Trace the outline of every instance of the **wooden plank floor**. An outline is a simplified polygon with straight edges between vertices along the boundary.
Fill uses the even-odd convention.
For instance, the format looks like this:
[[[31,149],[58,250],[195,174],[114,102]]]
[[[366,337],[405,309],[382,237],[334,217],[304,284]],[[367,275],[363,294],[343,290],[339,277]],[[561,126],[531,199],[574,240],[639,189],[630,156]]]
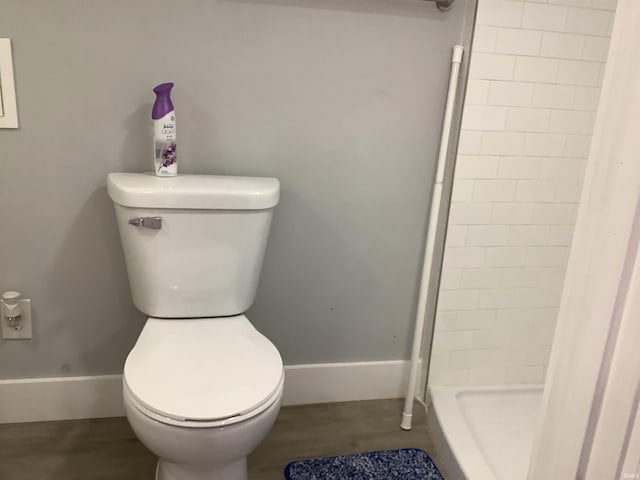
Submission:
[[[136,438],[124,418],[101,419],[0,425],[0,480],[153,480],[156,459]],[[288,462],[297,459],[409,447],[421,448],[434,457],[435,453],[426,431],[424,409],[416,404],[413,430],[409,432],[400,431],[399,425],[402,400],[375,400],[288,407],[282,408],[276,423],[266,439],[249,458],[249,479],[254,480],[284,480],[283,469]]]

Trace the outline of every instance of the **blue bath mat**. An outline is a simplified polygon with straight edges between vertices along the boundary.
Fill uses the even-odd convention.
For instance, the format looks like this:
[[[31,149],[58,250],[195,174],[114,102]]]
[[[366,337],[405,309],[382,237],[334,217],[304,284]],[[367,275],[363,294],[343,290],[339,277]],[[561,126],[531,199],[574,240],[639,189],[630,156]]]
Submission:
[[[287,480],[444,480],[439,471],[427,453],[421,450],[414,448],[373,452],[290,462],[285,469],[285,476]]]

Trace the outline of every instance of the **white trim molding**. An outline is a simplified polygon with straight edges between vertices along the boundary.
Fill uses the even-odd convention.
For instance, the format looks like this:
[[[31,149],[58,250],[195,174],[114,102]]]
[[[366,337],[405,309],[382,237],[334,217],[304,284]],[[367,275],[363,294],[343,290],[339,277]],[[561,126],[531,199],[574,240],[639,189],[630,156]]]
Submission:
[[[122,397],[122,375],[0,380],[0,423],[11,423],[113,417],[124,416]],[[294,365],[285,367],[285,384],[283,404],[290,405],[403,397],[408,377],[409,362],[405,360],[391,361],[361,362]]]
[[[293,405],[392,398],[399,398],[403,396],[408,380],[410,362],[405,360],[385,361],[294,365],[285,367],[285,381],[283,405]]]
[[[0,423],[9,423],[109,417],[125,415],[122,400],[122,375],[105,375],[99,376],[4,380],[0,381]]]

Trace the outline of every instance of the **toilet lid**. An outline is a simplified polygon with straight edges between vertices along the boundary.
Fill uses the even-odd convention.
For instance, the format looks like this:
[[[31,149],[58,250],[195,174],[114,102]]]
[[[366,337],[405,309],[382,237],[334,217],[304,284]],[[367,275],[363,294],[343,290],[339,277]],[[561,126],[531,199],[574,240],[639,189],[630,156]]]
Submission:
[[[205,421],[223,419],[251,412],[270,399],[279,385],[283,375],[283,364],[278,351],[270,341],[256,330],[244,315],[232,317],[201,319],[161,319],[149,318],[135,346],[126,360],[124,371],[124,379],[131,394],[148,409],[163,416],[180,420]]]

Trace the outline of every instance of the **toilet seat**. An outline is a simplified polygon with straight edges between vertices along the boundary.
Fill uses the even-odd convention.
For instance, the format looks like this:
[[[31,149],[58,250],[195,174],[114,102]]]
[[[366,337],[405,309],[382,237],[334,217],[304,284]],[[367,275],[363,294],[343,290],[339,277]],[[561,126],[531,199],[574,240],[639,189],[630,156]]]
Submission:
[[[187,428],[215,428],[229,426],[248,420],[257,416],[266,411],[275,403],[281,399],[284,383],[284,373],[278,388],[270,398],[254,410],[241,415],[238,415],[223,419],[198,421],[178,419],[164,416],[148,408],[143,404],[137,400],[128,387],[125,380],[123,392],[126,400],[132,407],[143,415],[152,419],[160,423]]]
[[[142,413],[160,422],[190,427],[206,427],[226,425],[239,422],[259,414],[280,398],[284,381],[283,364],[278,351],[270,341],[256,330],[244,315],[201,319],[163,319],[149,318],[136,344],[126,360],[124,371],[124,396]]]

